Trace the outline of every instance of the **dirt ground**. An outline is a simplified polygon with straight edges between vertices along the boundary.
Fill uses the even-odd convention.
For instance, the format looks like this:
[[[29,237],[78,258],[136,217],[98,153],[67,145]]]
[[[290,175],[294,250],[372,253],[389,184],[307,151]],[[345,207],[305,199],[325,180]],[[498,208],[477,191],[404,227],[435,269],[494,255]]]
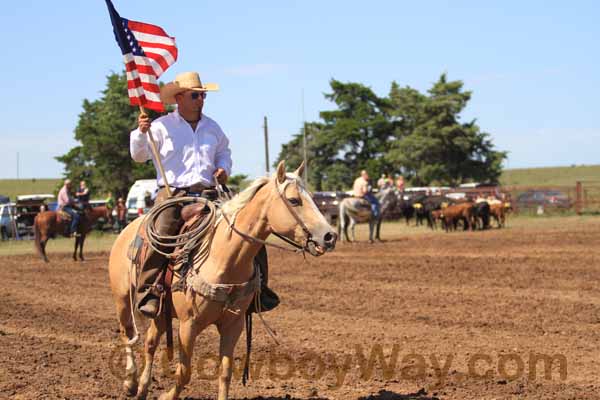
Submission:
[[[282,306],[264,316],[277,332],[281,345],[275,346],[256,317],[254,325],[253,377],[245,388],[237,375],[231,388],[234,399],[550,399],[600,399],[600,294],[597,289],[600,278],[600,222],[595,219],[561,225],[559,218],[554,224],[532,228],[522,227],[477,232],[404,234],[383,243],[340,244],[336,251],[315,260],[271,250],[271,285],[282,297]],[[87,262],[75,263],[65,254],[50,254],[52,262],[47,266],[30,255],[4,257],[0,269],[0,398],[29,399],[75,399],[124,398],[119,377],[125,368],[107,276],[107,252],[89,253]],[[217,393],[213,358],[218,352],[216,329],[210,328],[197,340],[192,381],[183,393],[189,399],[213,399]],[[155,398],[172,385],[174,364],[167,364],[162,347],[158,354],[150,398]],[[235,352],[239,365],[245,352],[243,335]],[[138,366],[142,349],[138,344]]]

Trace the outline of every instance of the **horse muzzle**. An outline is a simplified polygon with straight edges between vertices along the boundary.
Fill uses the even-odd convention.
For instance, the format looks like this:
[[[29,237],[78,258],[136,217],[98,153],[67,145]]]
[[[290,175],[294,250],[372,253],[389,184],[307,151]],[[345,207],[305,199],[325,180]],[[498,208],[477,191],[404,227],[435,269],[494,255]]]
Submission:
[[[338,235],[334,232],[327,232],[322,239],[322,245],[313,240],[309,240],[306,247],[309,252],[312,256],[318,256],[322,255],[326,252],[334,250]]]

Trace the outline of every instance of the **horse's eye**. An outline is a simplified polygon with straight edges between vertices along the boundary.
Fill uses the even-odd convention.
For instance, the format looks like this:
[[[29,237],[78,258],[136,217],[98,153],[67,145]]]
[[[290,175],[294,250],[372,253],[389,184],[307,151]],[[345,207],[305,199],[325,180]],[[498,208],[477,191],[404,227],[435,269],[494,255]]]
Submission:
[[[288,200],[293,207],[296,207],[300,205],[301,203],[299,199],[297,198],[290,198]]]

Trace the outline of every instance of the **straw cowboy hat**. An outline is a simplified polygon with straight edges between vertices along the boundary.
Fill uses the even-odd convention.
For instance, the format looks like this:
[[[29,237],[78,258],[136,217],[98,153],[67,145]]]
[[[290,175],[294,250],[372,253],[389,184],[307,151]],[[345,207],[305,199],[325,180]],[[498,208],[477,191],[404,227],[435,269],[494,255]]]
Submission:
[[[180,93],[190,90],[197,91],[218,91],[219,87],[218,84],[212,83],[203,84],[198,73],[196,72],[185,72],[177,75],[174,81],[165,85],[160,89],[162,102],[165,104],[176,104],[175,96]]]

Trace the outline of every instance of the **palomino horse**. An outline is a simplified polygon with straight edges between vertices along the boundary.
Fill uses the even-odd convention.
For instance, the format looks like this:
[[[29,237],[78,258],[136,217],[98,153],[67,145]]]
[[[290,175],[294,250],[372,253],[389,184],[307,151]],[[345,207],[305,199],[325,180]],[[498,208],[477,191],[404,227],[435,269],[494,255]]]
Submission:
[[[278,166],[276,175],[271,178],[258,178],[250,187],[223,205],[222,212],[226,217],[216,223],[209,254],[204,262],[194,266],[190,273],[195,278],[199,277],[213,287],[218,286],[239,287],[250,282],[255,276],[253,261],[264,241],[272,233],[285,237],[314,256],[318,256],[334,248],[337,236],[316,206],[301,179],[303,164],[292,174],[286,174],[283,160]],[[197,293],[193,284],[184,291],[172,292],[173,316],[179,319],[179,359],[175,386],[161,396],[161,400],[176,399],[190,379],[192,353],[196,337],[208,326],[214,324],[220,335],[220,351],[221,367],[218,396],[218,400],[227,400],[233,369],[233,352],[245,323],[244,315],[255,293],[245,293],[238,298],[233,311],[225,302],[210,300]],[[124,387],[129,394],[145,399],[150,385],[154,353],[166,328],[164,313],[150,322],[145,339],[145,366],[138,383],[137,371],[132,346],[138,338],[130,298],[135,289],[135,272],[129,271],[132,263],[128,258],[128,249],[145,218],[138,218],[126,227],[116,240],[111,251],[109,262],[110,281],[126,352],[126,365]]]
[[[35,238],[34,239],[36,250],[45,262],[49,261],[46,254],[46,245],[49,239],[61,235],[65,236],[66,227],[72,222],[63,218],[58,219],[58,213],[54,211],[42,211],[36,215],[33,226]],[[92,208],[87,208],[81,217],[77,232],[80,236],[76,236],[73,255],[73,259],[77,262],[77,251],[79,247],[79,259],[83,262],[83,247],[86,236],[91,230],[98,219],[102,217],[106,218],[110,223],[112,220],[111,210],[105,206],[99,206]]]
[[[376,196],[381,204],[380,213],[378,218],[374,218],[370,207],[360,207],[360,202],[365,201],[360,199],[353,197],[343,199],[339,204],[338,233],[341,237],[342,241],[350,241],[347,230],[349,225],[351,232],[352,241],[355,241],[355,226],[357,222],[369,222],[369,242],[373,243],[373,238],[374,232],[376,240],[380,240],[380,231],[383,215],[387,212],[395,207],[397,202],[397,197],[394,188],[387,188],[381,190]]]

